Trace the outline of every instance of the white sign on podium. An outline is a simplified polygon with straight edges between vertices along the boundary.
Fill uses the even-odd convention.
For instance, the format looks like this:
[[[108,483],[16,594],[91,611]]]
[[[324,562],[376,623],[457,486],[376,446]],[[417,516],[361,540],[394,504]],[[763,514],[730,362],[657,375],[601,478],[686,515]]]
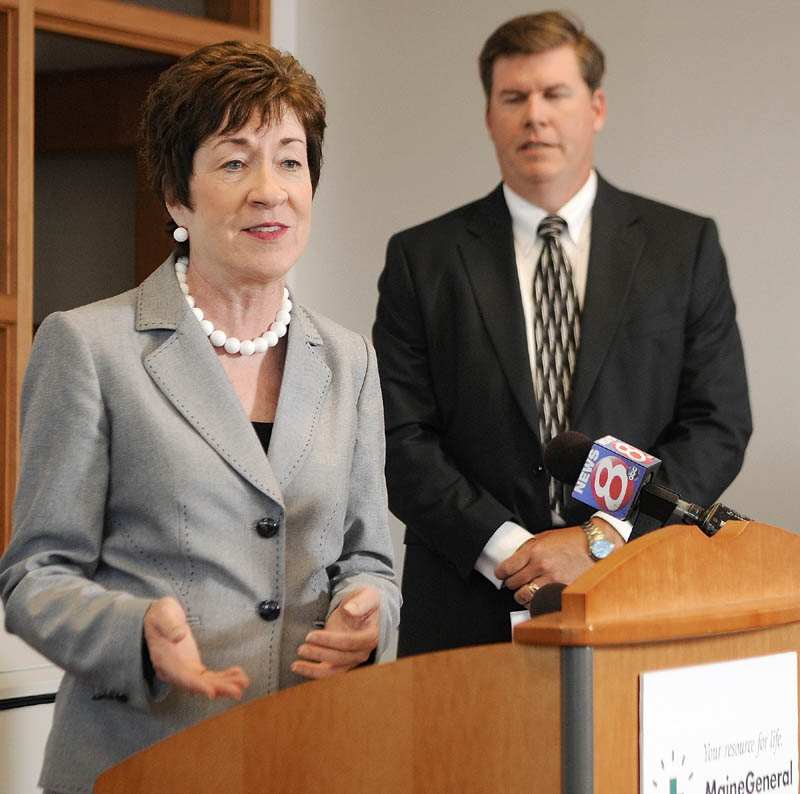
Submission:
[[[747,659],[644,673],[640,677],[640,794],[751,794],[767,792],[798,793],[798,734],[797,653],[791,652]]]

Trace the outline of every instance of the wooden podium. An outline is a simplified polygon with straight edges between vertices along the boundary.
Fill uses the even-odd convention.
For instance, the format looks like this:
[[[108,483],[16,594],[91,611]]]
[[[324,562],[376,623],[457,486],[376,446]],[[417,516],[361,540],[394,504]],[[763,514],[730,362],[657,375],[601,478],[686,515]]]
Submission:
[[[638,716],[640,672],[800,650],[800,536],[756,522],[730,522],[712,539],[693,526],[671,526],[637,539],[598,564],[562,592],[562,610],[518,625],[513,642],[423,655],[355,671],[327,681],[310,682],[235,708],[152,746],[104,773],[96,783],[95,794],[189,793],[194,794],[294,793],[391,794],[502,794],[524,790],[544,794],[634,794],[639,791]]]

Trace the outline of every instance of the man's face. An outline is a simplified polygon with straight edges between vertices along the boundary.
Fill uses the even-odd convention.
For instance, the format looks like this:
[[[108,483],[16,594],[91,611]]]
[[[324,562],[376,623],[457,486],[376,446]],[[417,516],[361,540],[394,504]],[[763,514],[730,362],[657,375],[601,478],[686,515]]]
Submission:
[[[605,95],[599,88],[592,93],[581,75],[577,56],[572,46],[565,45],[534,55],[522,54],[500,57],[494,62],[492,91],[486,114],[486,124],[495,148],[503,179],[515,192],[549,212],[555,212],[581,188],[592,168],[594,135],[603,127],[606,111]]]

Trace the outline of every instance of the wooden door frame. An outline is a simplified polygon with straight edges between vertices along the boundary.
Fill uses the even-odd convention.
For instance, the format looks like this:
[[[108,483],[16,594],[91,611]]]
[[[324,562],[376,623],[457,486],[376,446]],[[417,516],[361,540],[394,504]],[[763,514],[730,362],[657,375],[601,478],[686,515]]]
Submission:
[[[2,550],[10,537],[13,497],[16,487],[18,463],[19,392],[31,342],[33,315],[33,115],[32,88],[34,80],[34,13],[32,0],[13,0],[3,3],[6,36],[5,61],[2,68],[4,81],[2,156],[6,157],[4,222],[6,230],[6,242],[0,287],[0,347],[2,402],[0,406],[0,506],[3,524],[0,540]]]

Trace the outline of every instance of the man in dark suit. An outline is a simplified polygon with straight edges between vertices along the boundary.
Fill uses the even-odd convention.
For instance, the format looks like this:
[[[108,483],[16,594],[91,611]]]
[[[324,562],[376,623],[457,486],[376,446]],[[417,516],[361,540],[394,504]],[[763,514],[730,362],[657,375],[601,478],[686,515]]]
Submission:
[[[487,98],[486,125],[496,149],[503,184],[481,199],[393,237],[389,242],[373,336],[381,374],[387,433],[387,476],[391,510],[407,525],[399,655],[510,639],[512,623],[543,583],[572,581],[602,555],[629,539],[632,526],[591,511],[570,498],[553,502],[541,453],[549,435],[568,426],[593,438],[611,434],[663,459],[659,480],[693,502],[712,503],[739,472],[751,427],[744,360],[725,263],[714,222],[616,189],[593,170],[593,141],[605,121],[606,101],[602,88],[603,54],[572,19],[554,11],[512,19],[489,37],[478,61]],[[536,235],[544,216],[559,216],[567,223],[557,238],[578,303],[577,352],[571,369],[566,353],[555,374],[565,377],[568,421],[549,425],[556,410],[543,390],[541,313],[547,314],[533,285],[548,243]]]

